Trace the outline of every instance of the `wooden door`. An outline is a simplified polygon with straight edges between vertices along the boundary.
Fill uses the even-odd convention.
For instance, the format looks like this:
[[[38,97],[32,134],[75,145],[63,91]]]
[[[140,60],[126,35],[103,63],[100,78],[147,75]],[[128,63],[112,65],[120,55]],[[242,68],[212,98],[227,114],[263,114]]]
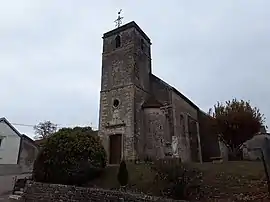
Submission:
[[[122,135],[120,134],[116,134],[118,135],[111,135],[110,138],[110,154],[109,163],[112,164],[119,164],[121,160],[122,146]]]

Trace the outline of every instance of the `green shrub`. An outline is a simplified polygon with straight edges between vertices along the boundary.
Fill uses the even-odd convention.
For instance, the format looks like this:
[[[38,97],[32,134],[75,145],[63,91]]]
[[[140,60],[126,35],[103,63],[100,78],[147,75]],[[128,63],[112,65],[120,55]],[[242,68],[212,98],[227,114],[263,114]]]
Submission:
[[[158,178],[162,181],[164,185],[160,191],[161,191],[161,195],[174,199],[179,200],[184,200],[191,199],[189,198],[193,195],[197,195],[196,196],[200,193],[200,188],[202,176],[202,174],[199,170],[195,169],[183,164],[175,164],[169,163],[155,162],[154,167],[153,165],[154,170],[156,170],[158,174]]]
[[[121,161],[117,177],[118,179],[119,184],[122,186],[126,186],[128,183],[128,172],[125,161],[123,161],[125,160]]]
[[[68,128],[60,129],[60,130],[48,138],[44,144],[34,164],[33,174],[33,178],[35,181],[60,184],[81,185],[92,179],[96,178],[106,166],[106,153],[98,137],[91,128],[87,127],[84,128],[76,127],[72,129]]]

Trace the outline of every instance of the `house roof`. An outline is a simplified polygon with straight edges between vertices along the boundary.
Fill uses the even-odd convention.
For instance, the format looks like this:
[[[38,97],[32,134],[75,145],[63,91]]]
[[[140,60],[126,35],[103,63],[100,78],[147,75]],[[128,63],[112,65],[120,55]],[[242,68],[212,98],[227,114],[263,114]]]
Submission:
[[[22,137],[22,134],[8,121],[5,117],[1,117],[3,118],[0,118],[0,123],[3,122],[7,124],[19,137]]]
[[[1,117],[3,118],[0,118],[0,123],[3,122],[7,124],[18,136],[26,139],[33,143],[34,143],[34,140],[27,136],[28,135],[22,134],[4,117]]]
[[[35,144],[35,141],[31,138],[28,136],[24,134],[22,134],[22,138],[26,139],[33,144]]]

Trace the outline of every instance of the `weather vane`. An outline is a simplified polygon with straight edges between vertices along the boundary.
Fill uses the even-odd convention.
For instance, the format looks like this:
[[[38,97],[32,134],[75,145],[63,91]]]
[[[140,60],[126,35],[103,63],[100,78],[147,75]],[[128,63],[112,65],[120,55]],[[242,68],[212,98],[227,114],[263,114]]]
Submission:
[[[122,11],[122,9],[120,9],[120,11],[118,13],[118,17],[114,22],[116,23],[116,27],[120,27],[121,26],[123,17],[120,16],[120,15]]]

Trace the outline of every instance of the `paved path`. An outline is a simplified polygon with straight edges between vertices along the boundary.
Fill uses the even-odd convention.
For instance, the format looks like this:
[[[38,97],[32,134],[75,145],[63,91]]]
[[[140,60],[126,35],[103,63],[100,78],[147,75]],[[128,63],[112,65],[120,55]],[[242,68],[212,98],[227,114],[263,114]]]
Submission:
[[[1,196],[0,197],[0,202],[9,202],[9,198],[8,200],[9,195],[3,195]]]

